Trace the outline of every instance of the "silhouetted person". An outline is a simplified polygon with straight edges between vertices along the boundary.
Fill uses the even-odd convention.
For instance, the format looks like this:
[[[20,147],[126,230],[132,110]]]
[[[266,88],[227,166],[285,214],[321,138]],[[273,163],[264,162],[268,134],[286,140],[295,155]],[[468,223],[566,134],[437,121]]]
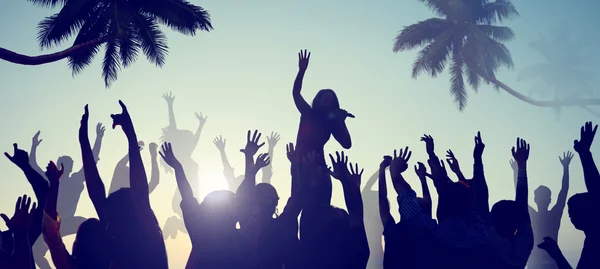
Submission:
[[[334,91],[330,89],[324,89],[319,91],[313,100],[312,105],[308,104],[301,94],[303,79],[309,63],[310,53],[305,50],[298,53],[299,59],[299,70],[295,80],[292,93],[294,102],[301,116],[297,137],[296,148],[297,153],[301,158],[311,151],[317,154],[320,166],[326,167],[324,152],[324,147],[332,135],[340,144],[343,148],[348,149],[352,146],[351,138],[345,122],[346,117],[355,117],[341,108],[337,97]],[[314,198],[325,204],[329,204],[331,199],[331,183],[328,175],[324,180],[326,185],[324,185],[323,197]]]
[[[187,269],[199,268],[212,269],[231,269],[254,268],[249,247],[236,227],[237,220],[235,194],[230,191],[215,191],[208,194],[200,205],[194,196],[192,188],[187,180],[183,167],[174,154],[173,149],[170,143],[165,143],[160,154],[164,161],[174,169],[178,188],[182,198],[181,204],[183,215],[183,219],[187,228],[192,244],[192,250],[186,266]]]
[[[587,188],[588,192],[575,194],[568,201],[568,210],[569,216],[575,228],[584,232],[586,237],[584,243],[580,259],[576,269],[586,269],[597,268],[600,263],[600,229],[598,225],[598,214],[596,213],[599,205],[600,191],[600,175],[594,161],[590,150],[598,125],[592,126],[592,122],[587,122],[581,128],[580,139],[574,141],[574,149],[579,155],[582,164],[585,183]],[[558,268],[563,269],[568,269],[572,268],[565,258],[554,238],[546,237],[539,247],[547,251],[550,256],[556,261]]]
[[[348,164],[348,159],[344,153],[336,152],[336,158],[330,155],[333,171],[328,172],[334,177],[339,180],[342,185],[347,212],[342,209],[329,205],[305,203],[305,207],[312,206],[311,211],[304,210],[300,225],[301,229],[301,241],[306,251],[307,268],[326,269],[324,268],[337,269],[347,268],[352,269],[366,269],[370,253],[364,223],[364,211],[360,187],[363,170],[359,169],[358,164]],[[314,186],[311,190],[311,193],[323,188],[324,182],[317,174],[325,168],[319,165],[319,155],[311,152],[310,161],[313,174],[302,179],[304,181],[310,180]]]
[[[523,269],[526,265],[534,244],[533,231],[528,210],[528,192],[527,163],[530,147],[525,140],[518,138],[516,144],[516,148],[512,147],[512,154],[514,159],[518,166],[518,176],[515,199],[514,201],[508,200],[502,200],[496,203],[492,208],[490,216],[490,221],[493,227],[490,237],[491,249],[491,256],[488,262],[490,268],[506,268]]]
[[[115,168],[110,186],[109,193],[110,194],[122,188],[129,188],[129,154],[126,154],[117,164]],[[160,180],[160,176],[158,166],[158,150],[157,152],[158,145],[155,143],[150,143],[149,148],[151,159],[151,178],[148,184],[150,193],[154,191],[158,185]],[[141,152],[144,148],[144,142],[139,140],[138,145]]]
[[[62,165],[60,171],[53,162],[50,162],[46,169],[46,177],[50,183],[47,202],[44,212],[43,225],[43,238],[50,252],[54,266],[58,269],[75,269],[79,268],[106,269],[110,268],[110,259],[108,241],[105,228],[99,220],[94,218],[88,219],[81,224],[78,228],[75,241],[73,245],[72,254],[68,252],[63,242],[60,232],[61,219],[57,212],[56,208],[59,191],[60,179],[63,173]]]
[[[198,173],[198,164],[192,159],[192,155],[198,143],[204,125],[208,117],[203,117],[201,113],[194,113],[199,123],[198,127],[195,133],[187,130],[178,129],[175,117],[173,104],[175,97],[170,93],[166,93],[162,96],[168,104],[169,125],[163,129],[163,134],[161,138],[161,143],[172,142],[179,161],[181,162],[187,173],[189,181],[196,198],[198,195],[198,188],[199,184]],[[178,231],[186,232],[185,227],[182,221],[182,212],[180,207],[181,197],[179,192],[175,191],[172,202],[172,209],[177,215],[168,218],[163,229],[165,239],[170,237],[175,239]],[[163,163],[166,172],[172,172],[171,168]]]
[[[362,196],[365,209],[365,227],[369,244],[370,254],[369,261],[367,267],[369,269],[378,269],[383,268],[383,262],[384,252],[382,243],[383,226],[379,219],[378,191],[371,190],[378,179],[379,173],[377,170],[367,181],[366,185],[362,188]]]
[[[60,233],[64,236],[75,234],[80,225],[87,219],[80,216],[75,216],[78,203],[85,186],[85,179],[82,167],[79,171],[73,173],[73,161],[71,157],[67,156],[62,156],[58,158],[57,165],[64,168],[64,174],[62,178],[62,184],[60,184],[60,191],[61,195],[58,198],[57,210],[61,218],[61,228]],[[35,244],[33,250],[36,263],[41,269],[50,269],[50,265],[45,258],[48,248],[41,237]],[[39,137],[41,131],[38,131],[32,139],[31,153],[29,159],[32,166],[40,175],[44,175],[44,171],[38,166],[36,156],[38,147],[42,141]],[[96,126],[96,139],[94,145],[93,152],[96,163],[99,159],[99,155],[105,130],[105,128],[100,122]]]
[[[235,176],[234,167],[230,163],[228,159],[227,155],[225,151],[226,144],[226,140],[221,136],[214,138],[213,143],[219,151],[221,159],[223,166],[223,173],[227,182],[229,190],[236,192],[238,189],[244,178],[244,175]],[[267,136],[268,151],[268,155],[272,161],[275,146],[280,138],[279,133],[272,132],[271,136]],[[261,169],[262,173],[262,182],[270,184],[273,173],[272,164],[270,162],[267,166]]]
[[[103,225],[106,229],[111,253],[111,268],[140,268],[163,269],[168,268],[168,260],[164,240],[158,222],[150,204],[148,183],[138,144],[138,140],[129,114],[125,105],[119,101],[122,110],[121,114],[112,114],[113,128],[120,125],[127,138],[130,163],[130,188],[123,188],[106,197],[105,187],[99,174],[89,142],[87,127],[89,115],[87,105],[81,121],[79,136],[86,183],[89,196]]]
[[[537,210],[529,206],[529,214],[531,219],[534,235],[534,241],[544,240],[542,239],[548,237],[558,240],[558,235],[562,217],[566,203],[569,186],[569,166],[574,154],[570,152],[566,152],[559,159],[563,169],[562,186],[558,196],[557,202],[553,208],[549,210],[551,199],[551,190],[547,187],[543,185],[539,186],[534,192],[534,200],[537,206]],[[534,248],[528,262],[528,268],[533,269],[551,269],[558,268],[554,260],[543,250],[538,248]],[[511,160],[511,165],[515,173],[515,186],[517,182],[518,172],[517,163]]]

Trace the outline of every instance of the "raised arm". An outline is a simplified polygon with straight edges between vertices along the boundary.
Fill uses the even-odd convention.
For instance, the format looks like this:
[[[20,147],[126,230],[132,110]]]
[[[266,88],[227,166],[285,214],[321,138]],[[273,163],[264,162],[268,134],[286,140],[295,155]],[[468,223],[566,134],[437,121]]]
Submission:
[[[428,187],[427,180],[427,172],[426,168],[424,164],[420,162],[419,161],[415,167],[415,172],[417,175],[421,184],[422,191],[425,208],[423,208],[430,217],[432,216],[432,201],[430,192]]]
[[[34,202],[30,212],[31,199],[25,195],[18,198],[13,217],[9,219],[6,214],[0,214],[0,216],[4,221],[9,230],[14,236],[14,244],[10,261],[12,268],[35,268],[35,266],[32,254],[32,249],[33,241],[36,241],[37,237],[31,238],[29,231],[30,231],[33,224],[36,220],[38,214],[37,212],[43,211],[36,208],[36,203]]]
[[[151,159],[151,171],[150,182],[148,183],[149,193],[152,193],[156,188],[159,184],[160,180],[160,175],[158,163],[158,150],[157,152],[158,145],[155,143],[150,143],[149,148]]]
[[[527,161],[529,157],[530,146],[526,141],[517,137],[516,148],[514,146],[511,151],[514,158],[517,163],[518,167],[518,179],[516,191],[516,195],[515,200],[519,207],[524,213],[528,213],[528,189],[527,166]]]
[[[195,117],[198,119],[199,123],[199,124],[195,133],[194,134],[194,140],[193,147],[192,151],[196,148],[200,138],[201,132],[202,134],[203,127],[205,124],[207,119],[207,115],[206,117],[202,115],[202,113],[197,112],[196,114],[195,112]]]
[[[447,174],[444,163],[440,161],[434,150],[434,140],[432,136],[425,134],[421,139],[421,141],[425,142],[426,146],[426,151],[428,155],[428,163],[431,169],[431,178],[433,181],[435,186],[438,193],[440,193],[440,188],[443,184],[450,183],[451,181]]]
[[[489,191],[485,176],[483,163],[482,158],[485,147],[485,145],[482,140],[480,132],[478,132],[474,139],[475,144],[473,152],[474,164],[473,176],[472,185],[474,189],[474,193],[475,203],[476,208],[482,217],[486,217],[490,211],[489,208]]]
[[[265,183],[271,183],[271,179],[273,174],[273,168],[272,164],[274,153],[274,149],[280,139],[280,135],[278,133],[272,132],[271,135],[266,137],[267,139],[268,149],[267,153],[271,161],[269,164],[261,169],[262,173],[262,182]]]
[[[598,170],[593,159],[590,149],[596,132],[598,128],[598,124],[592,127],[592,122],[586,122],[584,126],[581,129],[580,139],[574,141],[574,150],[579,154],[583,169],[584,177],[586,185],[588,192],[597,196],[599,195],[600,191],[600,175]]]
[[[221,159],[223,166],[223,173],[228,185],[229,189],[234,192],[235,192],[241,183],[236,178],[234,174],[234,169],[229,162],[225,151],[226,141],[222,136],[214,138],[213,143],[219,151]]]
[[[173,105],[175,97],[170,91],[169,93],[165,93],[162,95],[163,99],[167,102],[168,108],[169,126],[166,128],[173,129],[177,129],[177,126],[175,118]]]
[[[562,184],[560,192],[559,192],[556,204],[552,210],[558,210],[562,213],[564,209],[566,204],[569,186],[569,166],[571,161],[573,157],[573,153],[569,152],[563,153],[562,159],[559,155],[559,160],[563,168]]]
[[[29,157],[29,161],[33,169],[37,172],[43,176],[44,172],[38,164],[37,161],[37,149],[43,140],[44,139],[39,139],[40,133],[42,132],[38,131],[37,132],[34,136],[33,135],[31,149]]]
[[[151,209],[149,198],[149,188],[146,173],[141,156],[134,127],[126,106],[122,101],[118,101],[122,109],[122,114],[112,114],[111,116],[113,120],[113,128],[120,124],[128,140],[128,145],[130,169],[130,187],[133,197],[133,203],[137,206],[139,210],[144,210]]]
[[[63,173],[64,168],[62,164],[60,170],[59,170],[54,162],[51,161],[46,168],[45,174],[48,179],[50,183],[47,199],[46,205],[44,209],[45,213],[50,217],[55,220],[58,218],[57,207],[57,202],[59,191],[59,182],[61,177]]]
[[[259,144],[261,133],[258,133],[258,130],[255,130],[253,134],[248,130],[247,137],[247,142],[245,148],[240,150],[245,156],[245,163],[246,163],[244,179],[238,188],[236,195],[239,196],[241,201],[247,201],[253,197],[254,190],[256,185],[256,173],[263,167],[267,165],[270,161],[267,154],[260,154],[255,165],[254,160],[254,156],[258,151],[266,143]]]
[[[101,124],[103,123],[98,123],[96,126],[96,136],[94,144],[92,149],[92,153],[95,164],[99,161],[99,156],[104,135],[105,131],[105,127]],[[83,167],[77,173],[81,172],[85,169]]]
[[[466,179],[460,168],[460,166],[458,161],[452,150],[447,150],[446,160],[452,172],[453,171],[457,177],[459,181],[466,181]]]
[[[195,198],[191,186],[188,181],[184,171],[183,167],[179,161],[178,161],[173,152],[172,147],[170,143],[166,143],[162,145],[162,150],[160,153],[161,156],[167,164],[173,168],[175,172],[176,180],[179,191],[183,200],[187,201],[191,201]]]
[[[299,69],[295,81],[294,80],[293,93],[292,91],[294,102],[298,110],[302,114],[307,114],[311,109],[310,105],[306,101],[301,94],[302,85],[304,76],[308,66],[310,57],[310,52],[304,51],[301,50],[298,54],[299,60]]]
[[[384,158],[380,165],[378,175],[379,180],[378,183],[379,213],[380,217],[383,227],[387,227],[391,223],[395,224],[396,222],[391,214],[391,211],[388,199],[387,185],[386,178],[386,168],[390,166],[391,160],[392,162],[391,156],[384,156]]]
[[[129,155],[128,153],[122,158],[121,158],[115,167],[112,178],[109,188],[109,194],[110,194],[116,191],[120,188],[122,187],[120,181],[122,181],[125,179],[121,178],[123,176],[122,171],[130,169],[127,166],[127,165],[129,161]]]
[[[88,134],[88,125],[89,115],[88,106],[86,105],[84,109],[84,113],[81,120],[79,132],[79,139],[82,156],[83,167],[86,184],[89,196],[100,219],[104,219],[104,206],[106,198],[106,190],[97,168],[96,161],[93,154],[93,150],[91,149]]]
[[[350,171],[348,171],[348,157],[343,153],[336,152],[336,159],[330,154],[329,156],[331,160],[333,169],[332,176],[341,182],[344,194],[347,209],[351,219],[353,222],[364,226],[364,209],[360,191],[360,184],[362,173],[365,169],[359,170],[357,163],[353,166],[350,162]]]
[[[15,142],[13,145],[14,155],[12,156],[5,152],[5,156],[12,162],[20,168],[26,177],[28,181],[32,187],[36,196],[37,201],[39,206],[45,206],[47,195],[48,187],[48,183],[45,178],[34,169],[29,162],[29,157],[27,152],[23,150],[18,148],[18,146]],[[41,217],[40,222],[41,224]]]

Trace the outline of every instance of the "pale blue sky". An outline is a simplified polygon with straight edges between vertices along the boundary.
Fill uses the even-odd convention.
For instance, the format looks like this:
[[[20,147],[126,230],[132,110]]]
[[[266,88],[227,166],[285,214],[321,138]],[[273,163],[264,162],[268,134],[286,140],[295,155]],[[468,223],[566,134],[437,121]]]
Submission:
[[[197,123],[193,113],[199,111],[209,116],[194,158],[200,163],[200,178],[213,181],[202,192],[225,186],[220,159],[211,139],[222,134],[227,138],[229,157],[238,174],[243,172],[243,158],[237,150],[243,146],[246,130],[258,128],[266,134],[276,130],[283,137],[276,150],[273,181],[281,196],[281,210],[289,194],[288,162],[285,158],[284,143],[295,140],[299,116],[291,99],[291,88],[297,69],[297,50],[305,48],[313,51],[302,94],[310,101],[319,88],[332,88],[338,93],[342,107],[358,116],[347,121],[355,144],[349,152],[350,159],[365,167],[365,181],[377,168],[382,156],[408,144],[413,150],[413,162],[425,160],[424,146],[418,139],[425,132],[436,137],[438,155],[451,147],[457,155],[467,175],[471,173],[473,136],[480,129],[487,146],[484,158],[492,201],[515,198],[511,172],[508,162],[516,136],[525,137],[532,145],[529,170],[531,191],[541,183],[554,189],[554,200],[560,186],[561,169],[556,156],[571,148],[581,123],[596,118],[578,109],[567,109],[557,121],[552,111],[530,106],[488,86],[482,88],[477,95],[471,91],[467,109],[462,114],[450,100],[448,77],[411,79],[410,72],[415,52],[392,53],[393,38],[402,27],[434,16],[423,4],[415,0],[390,1],[340,0],[272,1],[200,1],[192,0],[210,12],[215,30],[192,37],[184,36],[165,29],[171,50],[163,69],[153,67],[142,55],[134,66],[121,72],[113,88],[105,89],[101,78],[100,57],[82,74],[73,79],[65,61],[37,67],[23,66],[0,62],[0,79],[3,90],[0,106],[5,131],[0,134],[0,148],[9,152],[14,141],[29,150],[32,135],[40,129],[44,140],[39,149],[38,158],[41,165],[61,155],[72,155],[77,170],[81,164],[76,132],[85,103],[90,105],[90,134],[97,120],[110,126],[110,114],[120,111],[116,100],[122,99],[129,106],[139,138],[147,142],[158,141],[161,128],[167,125],[166,105],[160,96],[166,90],[176,94],[175,108],[179,126],[195,131]],[[531,84],[516,81],[518,70],[542,59],[527,44],[560,23],[566,23],[570,31],[583,34],[596,33],[593,28],[600,21],[594,17],[599,4],[592,0],[568,1],[527,0],[514,2],[522,16],[507,23],[516,31],[517,39],[508,43],[517,69],[500,71],[497,78],[526,94]],[[41,53],[36,40],[36,24],[54,11],[34,6],[24,0],[5,0],[0,11],[0,46],[33,56]],[[18,194],[33,192],[15,165],[6,160],[0,162],[0,168],[4,173],[0,199],[0,211],[10,214]],[[98,164],[107,186],[115,164],[125,153],[125,138],[121,131],[108,129]],[[173,176],[162,174],[160,187],[151,197],[161,224],[170,214],[170,200],[175,187]],[[560,236],[561,245],[572,262],[577,262],[583,238],[582,233],[573,229],[565,213]],[[191,244],[185,235],[167,242],[172,268],[183,268]],[[570,195],[585,190],[577,156],[572,163]],[[77,214],[88,217],[95,215],[85,190]],[[334,203],[341,206],[343,202],[337,182]],[[331,142],[326,149],[331,152],[340,148]],[[590,42],[597,42],[597,36],[588,36]],[[410,170],[411,183],[417,183]]]

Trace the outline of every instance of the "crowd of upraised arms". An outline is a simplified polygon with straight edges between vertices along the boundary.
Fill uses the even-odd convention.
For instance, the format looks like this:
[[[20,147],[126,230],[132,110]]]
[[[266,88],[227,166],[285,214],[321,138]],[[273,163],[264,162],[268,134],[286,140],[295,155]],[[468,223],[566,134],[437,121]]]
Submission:
[[[329,153],[330,165],[326,161],[324,146],[332,135],[346,150],[353,145],[344,120],[353,115],[342,109],[334,92],[330,89],[320,90],[310,106],[301,95],[302,82],[311,55],[305,50],[299,52],[299,69],[293,88],[293,98],[301,117],[296,144],[285,145],[291,173],[291,195],[280,214],[276,214],[279,197],[270,182],[272,171],[269,161],[280,135],[273,133],[267,138],[268,152],[256,155],[264,144],[258,131],[248,131],[246,147],[241,150],[245,158],[245,175],[236,177],[225,153],[225,140],[220,136],[213,141],[220,153],[229,190],[211,192],[202,201],[198,202],[198,166],[191,158],[207,118],[198,113],[199,126],[196,132],[178,129],[173,111],[174,95],[163,94],[169,108],[169,126],[163,129],[162,146],[153,143],[149,145],[152,162],[149,182],[141,155],[144,144],[139,141],[127,107],[120,101],[121,113],[112,115],[112,127],[121,126],[128,141],[128,152],[117,165],[108,194],[96,166],[105,129],[100,123],[96,127],[96,139],[92,149],[88,133],[89,110],[87,104],[80,122],[79,137],[83,168],[73,173],[73,161],[66,155],[48,164],[44,172],[36,163],[36,151],[41,142],[38,132],[33,138],[30,154],[15,144],[13,154],[5,153],[6,157],[23,171],[35,194],[37,203],[25,195],[18,198],[13,216],[1,215],[9,229],[0,236],[0,269],[51,268],[44,256],[49,250],[55,269],[162,269],[169,268],[165,240],[181,231],[188,235],[193,247],[185,268],[230,269],[297,269],[457,268],[571,268],[556,242],[569,188],[569,166],[574,155],[568,151],[559,158],[564,171],[561,190],[555,206],[550,209],[551,191],[543,185],[534,190],[537,210],[528,206],[529,191],[527,169],[530,147],[524,139],[518,138],[512,150],[516,194],[514,200],[502,200],[490,207],[482,157],[485,145],[480,132],[474,138],[472,179],[465,177],[453,152],[447,150],[446,163],[458,180],[452,180],[446,169],[446,164],[434,152],[434,139],[427,134],[422,137],[428,156],[427,165],[417,161],[414,170],[420,179],[423,196],[419,198],[404,178],[411,156],[410,148],[390,149],[390,155],[383,156],[378,172],[361,188],[362,167],[349,161],[344,152]],[[574,141],[574,149],[579,155],[588,192],[573,195],[568,200],[568,213],[574,227],[585,232],[586,237],[577,269],[600,268],[600,227],[597,223],[597,207],[600,194],[600,176],[590,150],[597,128],[589,121],[581,129],[580,137]],[[177,215],[169,218],[162,229],[152,209],[149,194],[159,185],[158,154],[165,169],[174,172],[178,189],[173,199],[173,208]],[[96,211],[97,218],[77,217],[75,213],[84,184]],[[401,220],[397,222],[390,212],[386,182],[387,170],[397,197]],[[331,206],[332,177],[341,182],[347,210]],[[433,213],[427,178],[431,179],[438,195],[437,212]],[[66,249],[61,236],[77,234],[71,251]],[[256,184],[256,174],[262,170],[262,183]],[[379,191],[371,191],[376,181]]]

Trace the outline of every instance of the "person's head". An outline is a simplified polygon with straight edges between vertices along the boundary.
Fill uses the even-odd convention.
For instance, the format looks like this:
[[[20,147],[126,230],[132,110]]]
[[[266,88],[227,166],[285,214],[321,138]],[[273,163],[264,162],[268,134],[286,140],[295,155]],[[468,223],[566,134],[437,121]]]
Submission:
[[[268,216],[270,219],[276,211],[279,199],[276,189],[272,185],[268,183],[260,183],[256,185],[257,200],[256,202],[262,212],[266,213],[264,217]]]
[[[167,142],[171,142],[174,154],[180,161],[184,161],[184,159],[190,158],[192,154],[195,147],[196,140],[194,137],[194,133],[188,130],[174,130],[167,128],[163,129],[162,143]]]
[[[105,227],[98,219],[92,218],[85,221],[79,226],[74,243],[73,242],[72,256],[77,268],[104,269],[109,269],[111,258],[106,233]]]
[[[205,225],[215,232],[222,231],[228,231],[235,230],[237,221],[235,193],[227,190],[220,190],[218,191],[213,191],[206,196],[200,205],[200,210],[199,214],[201,215]]]
[[[73,167],[73,163],[74,163],[72,158],[68,156],[62,156],[58,158],[57,163],[56,163],[58,167],[64,166],[63,174],[68,176],[69,175],[72,173]]]
[[[301,240],[311,247],[321,249],[332,250],[339,249],[340,244],[343,244],[344,240],[347,236],[350,225],[350,221],[348,213],[343,209],[332,206],[328,206],[317,211],[310,211],[312,212],[303,211],[301,221]]]
[[[540,210],[547,211],[550,205],[551,201],[551,191],[548,187],[541,185],[534,191],[534,200],[537,205],[539,211]]]
[[[518,231],[519,224],[522,222],[524,217],[521,212],[518,205],[515,201],[509,200],[502,200],[494,204],[491,210],[491,223],[496,231],[500,236],[508,238],[514,236]]]
[[[592,228],[593,229],[598,229],[597,226],[596,214],[592,213],[596,210],[594,207],[596,203],[593,198],[589,193],[578,193],[569,198],[568,203],[568,213],[572,223],[576,229],[586,232],[590,232]]]
[[[327,111],[332,110],[339,109],[340,105],[337,97],[334,91],[330,89],[323,89],[318,92],[313,100],[312,104],[312,108],[314,109]]]
[[[472,189],[468,183],[459,181],[446,184],[443,186],[439,198],[441,206],[438,206],[438,217],[441,221],[450,218],[463,218],[467,216],[473,204],[473,193]]]

